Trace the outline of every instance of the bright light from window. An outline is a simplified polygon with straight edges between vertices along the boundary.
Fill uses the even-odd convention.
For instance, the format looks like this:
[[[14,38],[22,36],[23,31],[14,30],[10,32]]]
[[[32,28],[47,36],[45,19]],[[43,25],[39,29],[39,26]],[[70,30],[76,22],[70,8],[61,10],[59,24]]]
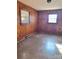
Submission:
[[[48,41],[46,44],[46,49],[52,51],[50,50],[55,50],[55,43],[54,42]]]
[[[56,23],[57,21],[57,14],[49,14],[48,18],[49,16],[48,23]]]
[[[57,47],[60,53],[62,53],[62,45],[60,44],[56,44]]]

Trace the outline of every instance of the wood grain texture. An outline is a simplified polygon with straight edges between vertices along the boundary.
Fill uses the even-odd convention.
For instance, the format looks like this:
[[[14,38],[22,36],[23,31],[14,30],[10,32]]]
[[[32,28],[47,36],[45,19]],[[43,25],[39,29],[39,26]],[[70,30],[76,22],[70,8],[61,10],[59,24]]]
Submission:
[[[62,9],[54,10],[49,10],[37,11],[31,7],[24,4],[18,1],[17,4],[17,39],[20,40],[27,35],[35,32],[40,32],[49,33],[58,34],[62,34]],[[25,10],[30,12],[30,24],[23,25],[19,22],[21,22],[20,11],[21,10]],[[48,21],[48,15],[51,14],[57,14],[58,15],[57,19],[57,23],[55,24],[49,24]]]
[[[17,4],[17,38],[18,40],[22,39],[25,35],[32,33],[36,31],[37,19],[37,11],[34,9],[18,1]],[[30,24],[23,25],[20,23],[21,19],[20,14],[20,10],[26,10],[30,12]]]
[[[38,11],[38,15],[39,13],[38,18],[38,24],[40,24],[36,27],[38,27],[37,30],[39,32],[51,33],[56,34],[62,34],[62,9],[57,9],[59,10],[48,10],[44,11],[46,10],[42,11]],[[57,14],[58,15],[57,18],[57,23],[55,24],[49,24],[48,21],[48,15],[51,14]]]

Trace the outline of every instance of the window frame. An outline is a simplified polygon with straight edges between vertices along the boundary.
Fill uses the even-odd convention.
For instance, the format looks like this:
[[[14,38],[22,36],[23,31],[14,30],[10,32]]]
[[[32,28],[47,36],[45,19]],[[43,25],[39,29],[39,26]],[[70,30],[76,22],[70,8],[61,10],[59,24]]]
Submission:
[[[54,13],[52,14],[48,14],[48,22],[47,20],[48,24],[57,24],[58,22],[58,14]],[[49,22],[49,15],[57,15],[56,18],[56,22]]]

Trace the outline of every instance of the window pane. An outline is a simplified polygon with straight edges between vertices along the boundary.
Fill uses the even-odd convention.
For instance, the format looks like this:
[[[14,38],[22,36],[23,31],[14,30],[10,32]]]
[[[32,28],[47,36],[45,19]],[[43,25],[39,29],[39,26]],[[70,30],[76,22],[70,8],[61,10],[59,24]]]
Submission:
[[[48,24],[49,23],[56,23],[57,21],[57,14],[49,14]]]

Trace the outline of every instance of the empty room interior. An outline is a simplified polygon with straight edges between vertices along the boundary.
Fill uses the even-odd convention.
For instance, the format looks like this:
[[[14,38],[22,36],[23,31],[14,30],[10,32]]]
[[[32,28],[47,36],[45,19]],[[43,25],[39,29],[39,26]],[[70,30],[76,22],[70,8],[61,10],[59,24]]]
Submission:
[[[62,59],[62,0],[18,0],[17,3],[17,59]]]

